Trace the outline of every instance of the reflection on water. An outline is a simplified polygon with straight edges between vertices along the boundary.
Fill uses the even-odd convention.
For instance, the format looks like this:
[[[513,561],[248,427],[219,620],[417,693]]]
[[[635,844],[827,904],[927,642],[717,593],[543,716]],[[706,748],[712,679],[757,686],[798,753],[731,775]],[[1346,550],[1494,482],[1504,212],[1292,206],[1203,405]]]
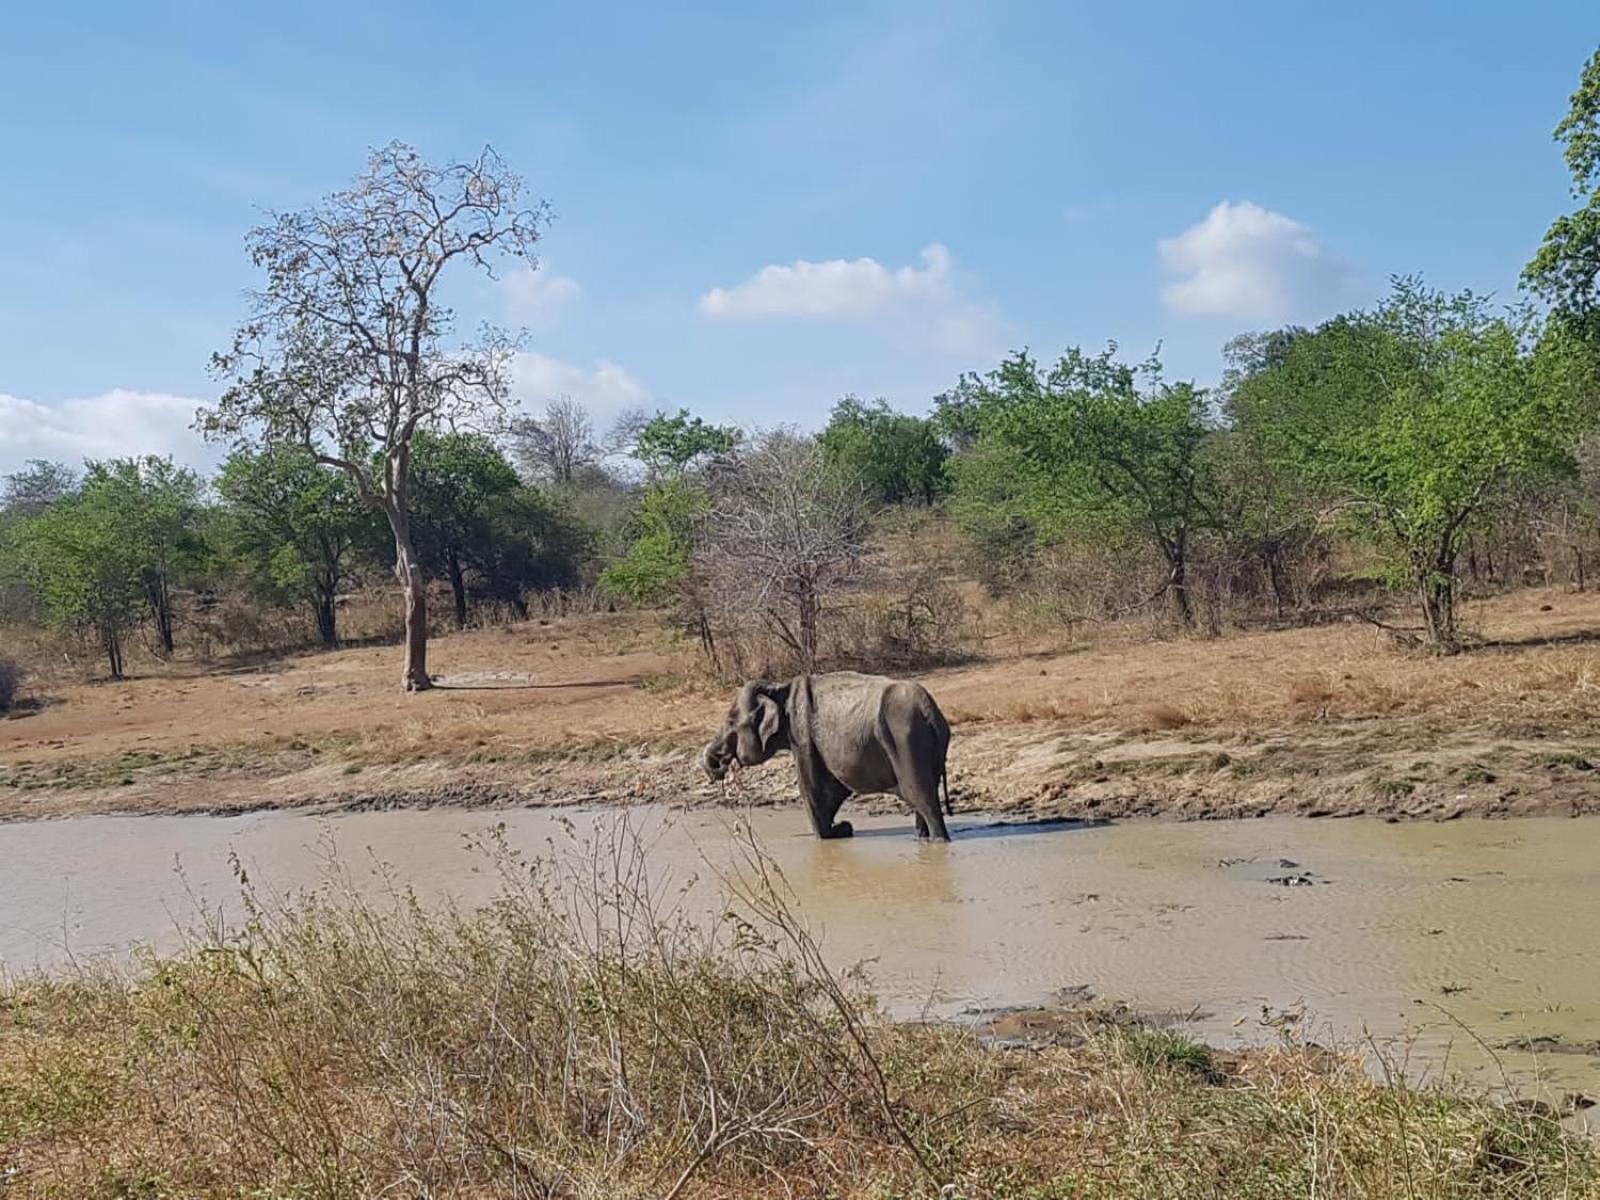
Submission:
[[[957,819],[951,845],[918,844],[904,818],[854,818],[860,835],[850,841],[817,842],[798,811],[758,810],[748,814],[836,965],[868,961],[877,994],[896,1012],[954,1015],[978,1007],[1048,1002],[1061,989],[1086,986],[1101,1000],[1191,1016],[1199,1035],[1218,1044],[1267,1039],[1285,1012],[1303,1010],[1307,1036],[1348,1042],[1364,1035],[1413,1038],[1412,1059],[1434,1069],[1481,1070],[1491,1057],[1461,1026],[1489,1044],[1550,1033],[1575,1041],[1600,1040],[1600,821],[1549,819],[1404,825],[1283,819],[1185,824],[995,826]],[[257,882],[282,891],[317,881],[326,841],[364,877],[365,863],[384,862],[422,897],[483,901],[497,884],[466,838],[503,823],[511,846],[543,854],[569,819],[582,831],[616,820],[615,814],[432,810],[311,817],[281,812],[234,818],[93,818],[0,826],[0,963],[13,971],[125,950],[134,942],[172,943],[200,906],[236,912],[230,852]],[[651,871],[657,879],[710,878],[731,852],[732,813],[637,809],[630,818],[649,838]],[[1600,1092],[1600,1059],[1560,1054],[1538,1064],[1560,1086]],[[1535,1064],[1530,1054],[1509,1051],[1500,1057],[1521,1077]],[[695,895],[710,910],[713,884],[701,883]]]

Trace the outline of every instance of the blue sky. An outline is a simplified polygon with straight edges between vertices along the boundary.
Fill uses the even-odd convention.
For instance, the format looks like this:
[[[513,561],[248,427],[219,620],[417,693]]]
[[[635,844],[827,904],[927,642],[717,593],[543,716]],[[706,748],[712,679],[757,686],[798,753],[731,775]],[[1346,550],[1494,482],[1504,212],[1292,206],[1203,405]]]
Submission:
[[[7,110],[0,138],[0,473],[28,458],[164,452],[199,463],[212,454],[185,431],[193,406],[214,390],[205,363],[227,341],[253,278],[241,240],[263,209],[298,207],[347,182],[372,146],[397,137],[442,160],[492,144],[555,209],[539,273],[461,290],[464,325],[486,317],[530,329],[517,394],[533,408],[553,393],[571,393],[604,417],[625,406],[688,408],[723,421],[817,425],[846,391],[925,411],[933,395],[1017,345],[1045,354],[1113,339],[1140,358],[1161,342],[1169,375],[1214,381],[1222,342],[1240,330],[1316,320],[1376,296],[1388,274],[1421,271],[1433,284],[1514,294],[1517,274],[1552,217],[1571,205],[1551,131],[1600,35],[1594,0],[1541,3],[826,4],[797,5],[25,4],[12,8],[0,44]]]

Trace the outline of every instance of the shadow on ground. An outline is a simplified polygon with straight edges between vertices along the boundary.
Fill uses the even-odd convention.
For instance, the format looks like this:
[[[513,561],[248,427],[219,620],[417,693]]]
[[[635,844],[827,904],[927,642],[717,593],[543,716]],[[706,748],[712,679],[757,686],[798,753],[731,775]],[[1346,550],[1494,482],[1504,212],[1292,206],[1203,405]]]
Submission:
[[[958,819],[946,822],[953,842],[995,838],[1058,834],[1108,826],[1114,823],[1108,819],[1057,818],[1026,821],[965,822]],[[856,828],[854,835],[855,839],[872,838],[904,838],[914,836],[914,827],[909,823],[902,826],[864,828]]]

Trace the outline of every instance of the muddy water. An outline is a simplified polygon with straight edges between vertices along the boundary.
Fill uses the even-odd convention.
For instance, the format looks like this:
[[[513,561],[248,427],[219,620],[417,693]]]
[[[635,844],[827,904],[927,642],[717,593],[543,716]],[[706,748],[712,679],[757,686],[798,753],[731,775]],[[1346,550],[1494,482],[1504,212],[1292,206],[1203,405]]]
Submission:
[[[957,819],[952,845],[918,845],[904,818],[857,819],[858,837],[848,842],[816,842],[798,812],[759,810],[748,814],[837,965],[866,961],[880,997],[898,1013],[947,1015],[1079,995],[1187,1018],[1198,1035],[1217,1044],[1260,1043],[1288,1021],[1314,1039],[1350,1043],[1370,1035],[1410,1058],[1410,1072],[1511,1073],[1524,1084],[1537,1072],[1551,1087],[1600,1093],[1600,1057],[1490,1049],[1518,1038],[1557,1035],[1573,1043],[1600,1041],[1600,821],[1553,819],[1401,825],[1296,820],[1007,827]],[[200,911],[236,912],[230,854],[261,884],[284,890],[317,882],[329,845],[375,888],[379,861],[424,897],[485,900],[496,882],[469,838],[501,823],[511,845],[538,854],[566,837],[552,814],[534,809],[492,813],[434,810],[313,817],[279,812],[238,818],[92,818],[0,826],[0,966],[13,971],[126,951],[134,943],[174,944]],[[648,840],[652,873],[680,882],[728,859],[732,814],[644,810],[629,817]],[[615,813],[566,813],[582,832],[616,821]]]

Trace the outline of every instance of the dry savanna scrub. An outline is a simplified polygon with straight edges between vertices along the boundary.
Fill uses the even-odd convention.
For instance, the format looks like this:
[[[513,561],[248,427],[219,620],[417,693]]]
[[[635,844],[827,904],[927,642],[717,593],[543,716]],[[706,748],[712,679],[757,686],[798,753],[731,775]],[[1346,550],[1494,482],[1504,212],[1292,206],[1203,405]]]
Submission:
[[[1245,1054],[1216,1054],[1179,1033],[1087,1014],[1057,1014],[1046,1036],[1019,1043],[985,1040],[976,1029],[890,1022],[875,1012],[861,980],[829,972],[767,859],[752,841],[727,878],[725,916],[693,923],[647,881],[641,847],[623,827],[533,864],[489,840],[484,867],[502,872],[501,899],[477,911],[423,911],[397,882],[382,902],[361,901],[335,863],[323,890],[293,899],[251,900],[242,925],[205,930],[186,951],[135,965],[13,980],[0,987],[0,1191],[9,1197],[523,1197],[1199,1197],[1600,1197],[1600,1153],[1542,1112],[1447,1091],[1378,1083],[1356,1058],[1288,1043]]]

